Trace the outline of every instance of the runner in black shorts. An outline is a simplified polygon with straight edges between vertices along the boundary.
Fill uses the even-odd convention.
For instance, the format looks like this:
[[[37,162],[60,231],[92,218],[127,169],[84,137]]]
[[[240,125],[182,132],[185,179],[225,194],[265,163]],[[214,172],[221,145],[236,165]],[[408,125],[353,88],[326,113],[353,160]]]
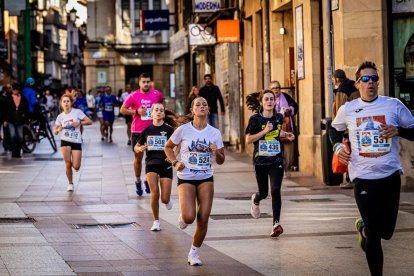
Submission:
[[[134,150],[137,154],[146,151],[146,177],[151,193],[151,200],[150,202],[154,220],[151,231],[160,231],[159,208],[160,191],[161,189],[161,200],[169,211],[172,207],[173,203],[170,198],[171,193],[172,177],[173,179],[172,167],[166,160],[166,156],[164,152],[165,144],[174,131],[172,126],[167,124],[165,120],[174,125],[174,121],[168,117],[165,117],[165,109],[162,103],[153,104],[152,114],[153,124],[146,128],[138,137]],[[160,180],[160,189],[158,183],[158,177]]]
[[[82,150],[81,146],[82,144],[82,135],[80,129],[80,125],[88,125],[92,124],[91,119],[84,114],[81,110],[72,107],[73,103],[73,99],[70,95],[64,94],[59,101],[63,112],[56,117],[54,133],[56,135],[61,132],[61,151],[66,167],[66,173],[68,181],[67,191],[72,192],[74,189],[72,167],[76,171],[80,170]]]
[[[208,104],[205,98],[199,96],[193,100],[191,107],[191,111],[194,117],[192,121],[177,128],[167,143],[165,151],[168,158],[171,162],[173,167],[177,169],[177,176],[179,180],[178,192],[180,204],[181,214],[179,218],[179,226],[182,230],[189,224],[197,220],[197,224],[192,244],[187,260],[191,266],[202,265],[199,255],[199,251],[202,244],[207,233],[208,222],[212,207],[214,193],[213,170],[212,164],[215,162],[219,165],[223,164],[225,160],[224,146],[221,135],[219,130],[207,124],[207,118],[209,110]],[[179,146],[180,151],[177,157],[174,151],[175,146]]]

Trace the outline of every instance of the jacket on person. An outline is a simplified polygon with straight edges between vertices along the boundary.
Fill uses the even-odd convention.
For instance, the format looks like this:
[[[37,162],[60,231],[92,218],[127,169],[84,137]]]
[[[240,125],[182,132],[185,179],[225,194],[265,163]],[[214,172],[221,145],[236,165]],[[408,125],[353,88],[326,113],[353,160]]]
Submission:
[[[21,100],[19,105],[17,108],[14,102],[13,98],[11,94],[10,94],[6,96],[4,103],[4,119],[5,121],[14,125],[22,125],[26,123],[28,119],[29,107],[29,105],[26,99],[22,94],[21,96]]]
[[[334,119],[335,118],[339,108],[344,104],[347,102],[351,101],[360,97],[360,94],[358,90],[355,86],[355,81],[347,79],[345,79],[340,85],[335,93],[335,95],[332,112],[332,119]]]
[[[29,111],[31,113],[35,111],[35,107],[37,103],[36,92],[33,88],[27,86],[22,89],[21,93],[26,99],[28,103]]]
[[[218,113],[218,109],[217,100],[219,100],[220,104],[221,111],[225,113],[224,102],[222,95],[218,86],[214,85],[206,86],[206,85],[201,88],[199,92],[199,96],[205,98],[209,106],[209,110],[211,114],[216,114]]]
[[[286,100],[287,101],[289,106],[293,108],[293,113],[290,114],[291,119],[292,123],[293,132],[295,135],[296,136],[297,134],[295,120],[293,118],[298,112],[298,105],[295,101],[289,94],[283,92],[281,93],[285,96]]]

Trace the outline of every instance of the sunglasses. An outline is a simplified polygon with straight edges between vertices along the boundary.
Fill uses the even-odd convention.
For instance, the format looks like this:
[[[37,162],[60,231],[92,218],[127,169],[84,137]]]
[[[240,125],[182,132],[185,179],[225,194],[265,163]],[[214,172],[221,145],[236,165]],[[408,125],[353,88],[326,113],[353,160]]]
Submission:
[[[280,89],[280,87],[271,87],[271,91],[272,90]]]
[[[362,76],[358,79],[359,80],[356,82],[361,81],[365,83],[369,81],[370,79],[374,82],[377,82],[379,80],[379,76],[377,75],[369,75],[365,76]]]

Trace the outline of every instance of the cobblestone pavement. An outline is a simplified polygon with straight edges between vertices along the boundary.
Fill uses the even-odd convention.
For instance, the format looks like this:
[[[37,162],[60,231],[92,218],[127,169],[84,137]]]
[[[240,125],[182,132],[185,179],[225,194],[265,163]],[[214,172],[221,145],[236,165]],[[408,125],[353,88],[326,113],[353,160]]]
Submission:
[[[0,157],[0,275],[261,275],[365,275],[369,274],[364,254],[357,246],[357,236],[353,224],[358,213],[351,191],[323,185],[319,179],[295,173],[283,182],[282,196],[283,200],[281,222],[286,232],[278,239],[269,238],[272,223],[270,198],[261,202],[262,218],[255,220],[250,215],[250,196],[256,189],[253,168],[247,155],[227,151],[226,162],[221,166],[216,166],[215,185],[215,197],[207,237],[200,254],[205,265],[193,268],[187,264],[186,259],[195,227],[191,224],[186,230],[180,230],[177,225],[179,211],[177,194],[175,188],[172,195],[175,205],[170,211],[160,206],[161,232],[153,232],[149,230],[152,224],[152,217],[149,205],[149,195],[136,197],[132,164],[133,160],[131,149],[126,144],[126,130],[123,122],[120,118],[115,125],[113,144],[100,141],[97,123],[89,127],[85,127],[82,166],[79,172],[75,174],[75,193],[66,192],[66,179],[63,162],[59,152],[53,153],[47,141],[42,141],[34,153],[17,160],[4,153]],[[401,205],[396,231],[392,240],[383,242],[385,260],[384,275],[414,275],[414,192],[401,193]]]

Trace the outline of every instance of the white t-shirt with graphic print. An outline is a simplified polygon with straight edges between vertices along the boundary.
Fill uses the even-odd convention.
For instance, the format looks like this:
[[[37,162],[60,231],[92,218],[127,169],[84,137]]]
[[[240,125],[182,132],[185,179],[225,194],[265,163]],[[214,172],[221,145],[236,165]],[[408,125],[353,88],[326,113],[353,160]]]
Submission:
[[[209,125],[202,130],[198,130],[192,126],[192,121],[177,128],[170,138],[173,143],[180,146],[180,154],[176,159],[184,163],[185,167],[182,171],[177,171],[177,177],[183,180],[203,180],[213,176],[214,170],[212,165],[215,161],[214,156],[209,147],[213,143],[217,145],[217,149],[220,149],[224,147],[220,131],[217,129]]]
[[[80,121],[85,118],[86,115],[80,110],[75,108],[72,108],[71,112],[67,114],[63,112],[59,114],[55,122],[55,125],[59,125],[63,127],[62,131],[61,132],[61,140],[74,143],[82,143],[82,139],[80,130],[80,126],[79,124],[76,128],[72,126],[72,122],[79,121]]]
[[[402,170],[399,153],[400,149],[398,136],[387,139],[381,138],[379,132],[382,124],[391,125],[395,127],[414,128],[414,118],[411,113],[398,99],[379,95],[377,99],[371,102],[365,102],[360,98],[347,103],[339,108],[337,115],[332,123],[332,127],[339,131],[349,130],[349,137],[351,145],[351,159],[348,166],[349,174],[351,180],[356,178],[369,179],[378,179],[387,177],[398,170]]]

